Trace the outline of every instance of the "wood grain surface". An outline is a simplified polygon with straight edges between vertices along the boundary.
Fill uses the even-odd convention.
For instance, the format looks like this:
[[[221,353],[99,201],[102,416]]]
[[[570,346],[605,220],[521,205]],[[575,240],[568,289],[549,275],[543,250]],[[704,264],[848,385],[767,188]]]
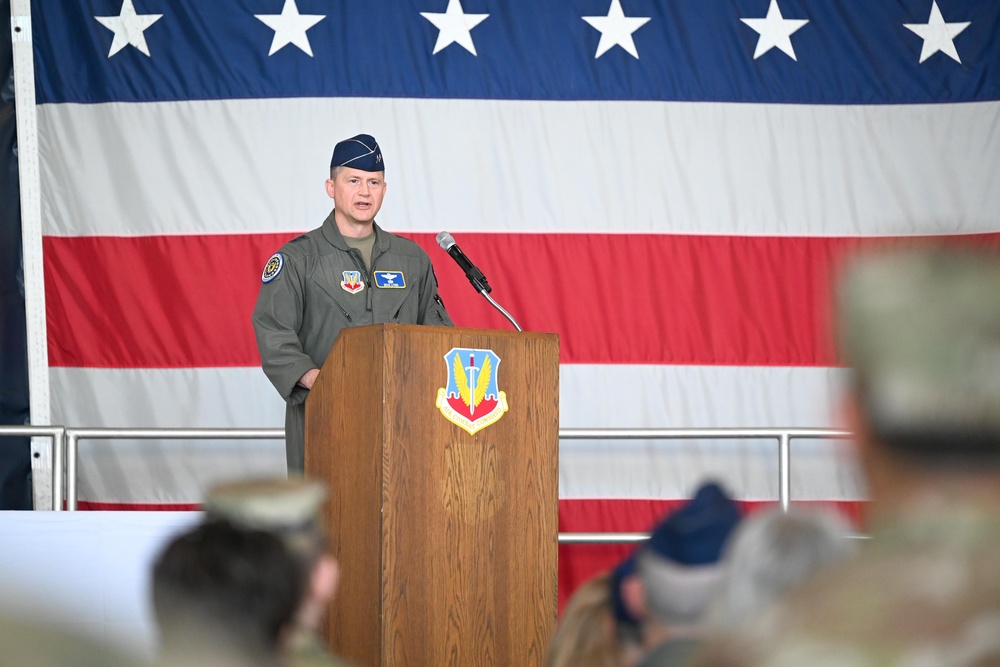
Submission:
[[[343,575],[341,589],[330,610],[329,637],[334,650],[364,666],[430,665],[541,665],[557,617],[558,461],[558,339],[556,335],[398,325],[380,325],[345,330],[336,344],[307,403],[307,473],[329,480],[333,491],[326,516]],[[494,371],[510,409],[495,423],[471,435],[446,419],[435,406],[437,391],[448,384],[446,354],[454,347],[490,349],[502,359]]]

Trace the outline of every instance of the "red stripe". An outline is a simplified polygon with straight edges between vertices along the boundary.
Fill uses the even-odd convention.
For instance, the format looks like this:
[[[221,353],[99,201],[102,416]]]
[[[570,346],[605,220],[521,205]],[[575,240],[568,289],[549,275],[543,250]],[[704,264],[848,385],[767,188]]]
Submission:
[[[91,511],[201,511],[203,506],[199,503],[130,503],[89,501],[80,500],[77,505],[78,510]]]
[[[830,280],[843,256],[873,245],[910,242],[914,239],[801,238],[659,235],[533,234],[478,234],[463,234],[458,242],[489,278],[495,298],[529,330],[560,333],[562,363],[836,366],[829,335]],[[264,262],[291,234],[131,237],[46,237],[44,242],[50,365],[56,366],[120,368],[254,366],[259,364],[250,319]],[[431,234],[408,234],[432,255],[447,307],[459,326],[510,329],[510,324],[473,290],[457,266],[437,246]],[[1000,233],[957,237],[960,241],[1000,247]]]

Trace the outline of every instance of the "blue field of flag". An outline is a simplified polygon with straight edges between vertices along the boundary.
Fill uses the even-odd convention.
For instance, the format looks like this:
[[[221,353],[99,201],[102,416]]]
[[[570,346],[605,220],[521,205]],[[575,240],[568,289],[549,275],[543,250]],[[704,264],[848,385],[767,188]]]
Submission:
[[[901,104],[1000,100],[1000,3],[965,0],[898,0],[871,2],[852,0],[504,0],[380,0],[376,2],[331,2],[324,0],[50,0],[32,3],[38,103],[310,97],[387,97],[535,100],[663,100],[809,104]]]

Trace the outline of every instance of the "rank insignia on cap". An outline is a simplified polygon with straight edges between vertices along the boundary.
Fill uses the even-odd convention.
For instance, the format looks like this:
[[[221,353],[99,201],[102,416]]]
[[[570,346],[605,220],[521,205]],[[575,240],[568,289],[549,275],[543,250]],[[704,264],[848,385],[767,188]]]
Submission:
[[[344,271],[343,274],[344,279],[341,283],[341,287],[347,292],[351,294],[356,294],[364,289],[364,283],[361,279],[360,271]]]
[[[268,260],[263,270],[261,278],[263,283],[267,283],[275,279],[282,269],[284,262],[283,255],[279,252],[272,255]]]
[[[446,419],[472,434],[498,421],[508,409],[506,393],[498,389],[497,370],[501,359],[491,350],[460,348],[453,348],[444,357],[448,375],[447,387],[438,389],[436,405]]]
[[[374,271],[375,284],[379,288],[406,288],[404,275],[401,271]]]

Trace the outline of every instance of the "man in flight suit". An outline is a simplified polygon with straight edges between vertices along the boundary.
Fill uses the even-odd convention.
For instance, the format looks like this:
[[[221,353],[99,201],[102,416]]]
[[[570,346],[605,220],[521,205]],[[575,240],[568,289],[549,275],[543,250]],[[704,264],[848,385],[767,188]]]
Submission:
[[[343,328],[381,323],[398,323],[452,326],[452,322],[438,294],[437,282],[428,255],[415,243],[383,230],[374,222],[385,195],[384,164],[380,147],[371,135],[362,134],[337,143],[332,156],[330,177],[325,183],[327,195],[334,200],[334,209],[320,227],[290,241],[269,258],[262,274],[262,284],[252,318],[264,371],[286,403],[286,456],[289,471],[304,471],[305,400],[336,338]]]

